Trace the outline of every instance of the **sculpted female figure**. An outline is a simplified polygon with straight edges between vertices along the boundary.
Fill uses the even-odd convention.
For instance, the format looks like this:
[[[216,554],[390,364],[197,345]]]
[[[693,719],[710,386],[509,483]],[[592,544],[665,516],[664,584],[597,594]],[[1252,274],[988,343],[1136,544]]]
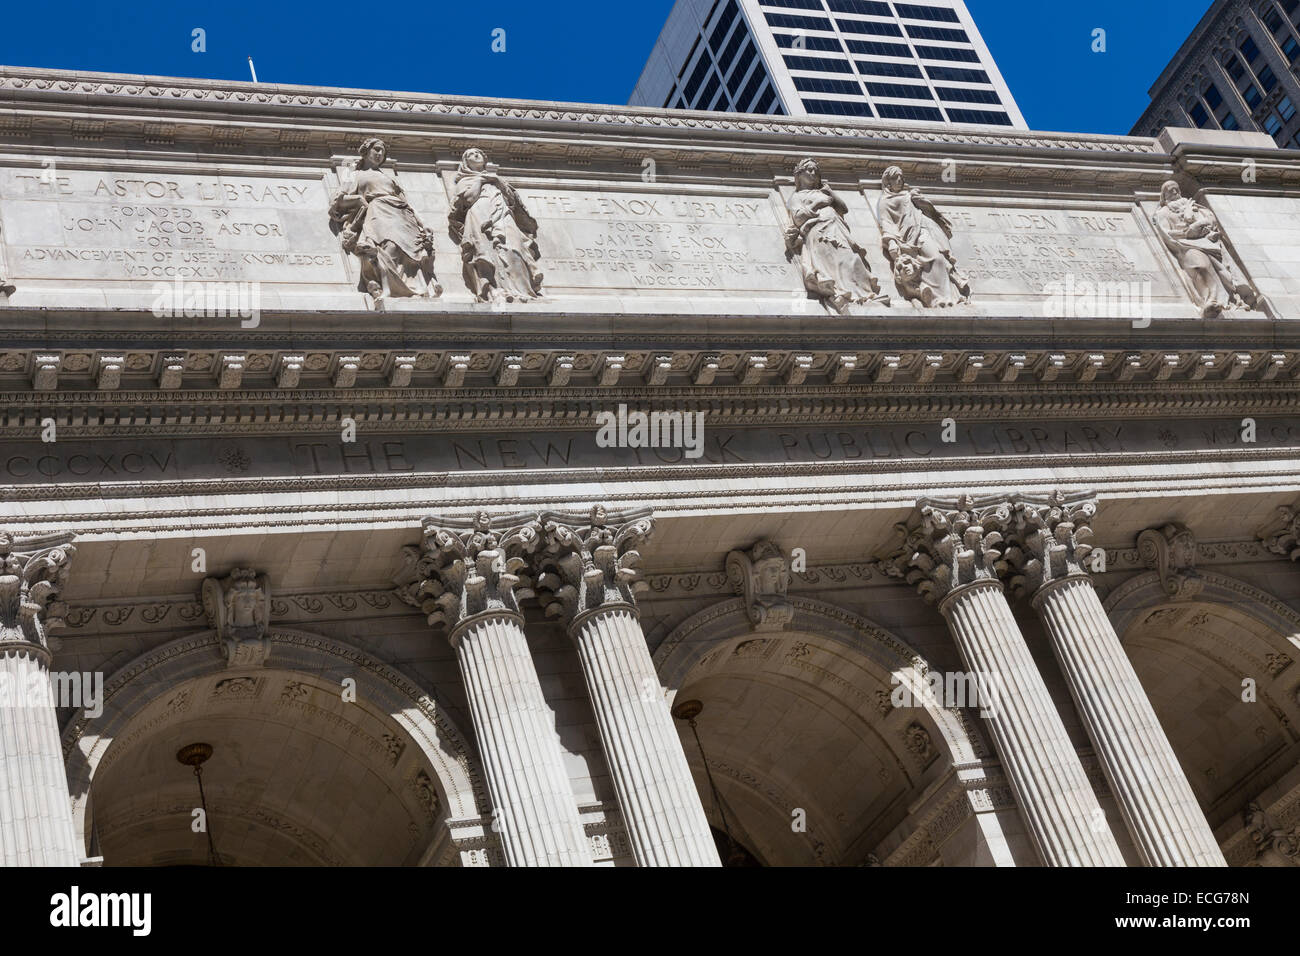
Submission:
[[[950,221],[916,188],[907,189],[901,168],[892,165],[883,174],[879,215],[883,248],[891,264],[896,286],[902,295],[918,307],[949,307],[970,301],[970,284],[958,268],[950,246],[952,227]]]
[[[401,186],[383,167],[387,154],[386,144],[380,139],[371,137],[361,144],[359,161],[330,206],[331,221],[344,249],[355,254],[361,263],[360,288],[376,299],[411,296],[436,297],[443,292],[435,277],[433,238],[408,203]]]
[[[794,171],[796,189],[787,204],[793,225],[786,230],[786,249],[788,259],[798,255],[806,288],[821,298],[835,311],[842,314],[851,303],[873,303],[889,306],[889,297],[881,293],[879,283],[870,270],[865,249],[855,242],[844,218],[847,207],[822,179],[818,164],[808,157],[797,164]]]
[[[485,154],[475,147],[464,151],[456,176],[452,208],[449,214],[449,232],[461,249],[465,282],[479,301],[511,301],[532,299],[541,295],[543,275],[537,265],[540,255],[536,239],[538,226],[513,187],[494,173],[488,172]]]
[[[1256,308],[1258,294],[1255,289],[1235,272],[1223,247],[1221,230],[1217,218],[1207,207],[1183,196],[1177,183],[1171,180],[1162,185],[1160,204],[1152,218],[1161,239],[1182,268],[1189,282],[1194,300],[1201,309],[1202,318],[1215,318],[1225,311]]]

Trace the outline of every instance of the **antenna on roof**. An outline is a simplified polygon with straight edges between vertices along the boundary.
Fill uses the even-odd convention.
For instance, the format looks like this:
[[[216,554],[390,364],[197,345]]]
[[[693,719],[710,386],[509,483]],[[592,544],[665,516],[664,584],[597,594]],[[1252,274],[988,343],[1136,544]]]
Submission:
[[[250,72],[252,76],[252,82],[256,83],[258,81],[252,57],[248,55],[248,61]]]

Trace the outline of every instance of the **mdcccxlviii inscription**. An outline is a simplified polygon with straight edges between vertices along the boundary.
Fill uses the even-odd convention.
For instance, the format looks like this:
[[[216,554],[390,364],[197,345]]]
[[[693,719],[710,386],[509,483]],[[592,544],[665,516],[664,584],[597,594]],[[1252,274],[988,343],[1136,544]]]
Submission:
[[[343,444],[332,436],[288,438],[191,438],[155,442],[105,441],[8,443],[0,455],[0,484],[20,485],[52,481],[108,483],[195,479],[246,479],[288,477],[392,475],[422,472],[466,472],[588,468],[634,468],[675,465],[702,466],[724,464],[857,463],[961,458],[986,459],[993,464],[1011,459],[1027,464],[1046,457],[1091,458],[1095,456],[1172,451],[1212,452],[1243,448],[1240,418],[1198,422],[1104,421],[1091,424],[1052,422],[973,423],[958,430],[956,442],[942,442],[940,426],[923,424],[712,428],[705,422],[702,456],[691,458],[682,447],[599,447],[596,429],[563,432],[482,434],[378,435]],[[1300,418],[1258,419],[1254,448],[1300,449]]]
[[[775,292],[787,297],[804,285],[792,265],[784,258],[783,233],[767,196],[688,196],[643,192],[519,189],[546,236],[545,252],[548,288],[623,291],[678,291],[743,294]]]
[[[126,173],[77,170],[0,169],[0,211],[10,270],[17,276],[42,279],[169,281],[174,279],[296,282],[346,282],[346,276],[337,243],[321,222],[329,205],[323,182],[309,179]]]

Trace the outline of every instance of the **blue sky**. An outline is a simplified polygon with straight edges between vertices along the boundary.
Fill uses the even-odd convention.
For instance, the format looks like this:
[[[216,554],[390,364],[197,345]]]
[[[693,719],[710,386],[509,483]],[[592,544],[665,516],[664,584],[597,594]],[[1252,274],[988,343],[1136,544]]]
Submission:
[[[483,0],[473,3],[337,3],[330,0],[213,0],[204,4],[173,0],[66,0],[60,3],[8,3],[0,39],[0,64],[243,80],[249,78],[246,56],[253,55],[261,82],[286,83],[610,103],[625,103],[672,0],[526,0]],[[968,0],[969,7],[1032,128],[1127,133],[1148,102],[1147,90],[1211,2],[1203,0]],[[1092,30],[1107,30],[1107,53],[1092,53]],[[206,53],[192,52],[191,30],[206,30]],[[506,52],[491,52],[492,30],[505,29]]]

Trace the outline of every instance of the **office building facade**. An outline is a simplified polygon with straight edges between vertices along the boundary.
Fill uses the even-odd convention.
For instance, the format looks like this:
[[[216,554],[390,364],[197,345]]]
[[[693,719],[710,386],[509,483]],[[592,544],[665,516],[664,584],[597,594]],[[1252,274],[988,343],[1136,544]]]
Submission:
[[[983,124],[1025,129],[1026,123],[962,0],[930,0],[914,3],[879,0],[677,0],[630,99],[631,105],[799,116],[848,116],[911,123]]]
[[[1179,126],[1228,131],[1248,130],[1267,133],[1280,147],[1300,150],[1300,0],[1216,0],[1151,88],[1151,102],[1131,131],[1136,135],[1155,135],[1162,127]]]

